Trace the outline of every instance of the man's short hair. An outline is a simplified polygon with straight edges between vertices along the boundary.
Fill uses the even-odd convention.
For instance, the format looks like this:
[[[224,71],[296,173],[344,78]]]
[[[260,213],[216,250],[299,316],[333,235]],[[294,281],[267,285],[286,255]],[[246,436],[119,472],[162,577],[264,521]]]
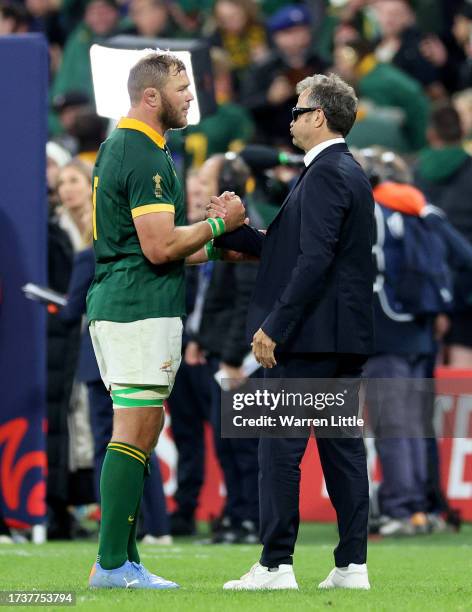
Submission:
[[[160,90],[164,87],[169,77],[185,70],[185,64],[178,58],[170,53],[163,52],[159,53],[151,53],[140,60],[130,71],[128,79],[128,91],[132,105],[139,102],[145,89],[149,87],[153,87]]]
[[[14,29],[12,33],[16,33],[19,28],[23,26],[27,28],[31,27],[32,17],[28,10],[21,4],[7,1],[2,1],[0,4],[0,15],[5,19],[11,19],[14,23]]]
[[[327,121],[327,125],[329,130],[335,133],[339,133],[344,137],[348,134],[352,127],[356,118],[357,106],[358,101],[353,88],[341,79],[338,75],[332,73],[327,76],[320,74],[305,78],[297,84],[296,93],[300,94],[306,90],[309,90],[309,95],[307,99],[307,105],[315,107],[319,106],[323,111]]]
[[[449,104],[441,104],[434,109],[431,115],[430,122],[430,126],[434,131],[439,139],[446,144],[454,144],[460,142],[463,137],[463,133],[459,114],[455,108]]]

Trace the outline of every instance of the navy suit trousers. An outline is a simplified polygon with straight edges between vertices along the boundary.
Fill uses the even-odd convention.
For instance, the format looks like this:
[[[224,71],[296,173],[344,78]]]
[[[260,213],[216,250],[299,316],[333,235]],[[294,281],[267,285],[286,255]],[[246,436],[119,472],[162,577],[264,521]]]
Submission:
[[[299,526],[299,504],[300,466],[308,441],[308,437],[287,439],[261,438],[259,445],[259,468],[260,532],[263,550],[260,562],[263,566],[276,567],[280,564],[291,564]],[[369,495],[365,446],[362,438],[317,438],[317,445],[328,492],[338,518],[339,543],[334,552],[336,567],[344,567],[351,563],[361,564],[366,563],[368,527]],[[366,358],[360,355],[338,354],[292,354],[276,354],[277,366],[265,372],[265,378],[359,378]]]

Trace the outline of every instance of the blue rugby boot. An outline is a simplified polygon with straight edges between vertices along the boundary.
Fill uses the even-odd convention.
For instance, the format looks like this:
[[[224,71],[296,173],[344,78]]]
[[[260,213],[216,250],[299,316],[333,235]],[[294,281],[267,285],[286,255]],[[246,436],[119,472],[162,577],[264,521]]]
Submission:
[[[89,588],[124,588],[147,589],[172,589],[179,588],[179,585],[174,582],[155,575],[148,571],[140,564],[132,562],[126,561],[121,567],[109,570],[103,569],[98,562],[94,563],[89,578]]]

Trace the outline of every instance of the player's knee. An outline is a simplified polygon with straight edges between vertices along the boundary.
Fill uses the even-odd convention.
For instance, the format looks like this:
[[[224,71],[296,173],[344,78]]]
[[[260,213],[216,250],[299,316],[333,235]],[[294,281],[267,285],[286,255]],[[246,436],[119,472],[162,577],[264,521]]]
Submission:
[[[135,444],[147,452],[152,450],[155,446],[164,421],[163,414],[163,404],[168,395],[168,388],[160,386],[129,386],[112,384],[111,392],[114,410],[114,426],[113,437],[125,440],[131,444]]]

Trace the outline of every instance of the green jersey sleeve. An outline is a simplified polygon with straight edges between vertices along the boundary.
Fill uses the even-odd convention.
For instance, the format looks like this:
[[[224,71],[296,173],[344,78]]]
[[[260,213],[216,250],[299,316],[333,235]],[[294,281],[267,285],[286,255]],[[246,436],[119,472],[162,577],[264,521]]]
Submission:
[[[139,164],[135,164],[130,168],[126,178],[126,187],[128,200],[133,218],[146,214],[156,212],[166,212],[175,213],[175,198],[173,185],[174,179],[172,174],[166,166],[165,160],[159,163],[154,156],[149,156],[149,158],[141,161]]]

